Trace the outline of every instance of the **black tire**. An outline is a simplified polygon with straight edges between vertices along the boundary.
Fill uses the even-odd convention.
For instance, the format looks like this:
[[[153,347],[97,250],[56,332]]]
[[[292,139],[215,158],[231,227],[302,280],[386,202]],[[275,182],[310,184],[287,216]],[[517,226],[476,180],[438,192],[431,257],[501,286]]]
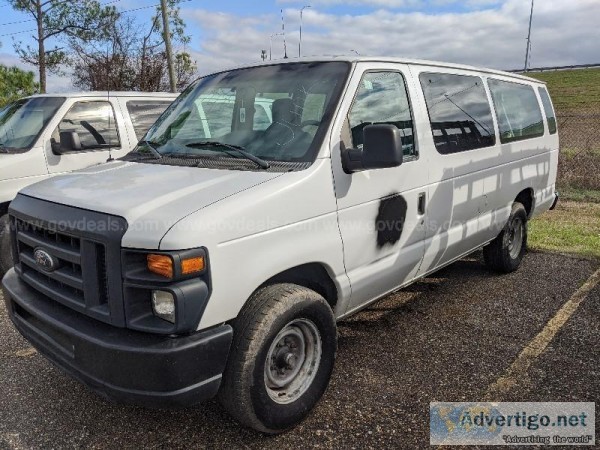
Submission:
[[[279,433],[300,423],[310,412],[320,399],[327,388],[334,365],[337,342],[337,331],[334,317],[331,309],[322,296],[307,288],[292,284],[276,284],[259,289],[250,299],[233,323],[234,337],[218,397],[221,403],[230,414],[242,424],[261,432],[271,434]],[[269,387],[268,377],[273,375],[276,362],[272,352],[283,350],[284,358],[292,351],[287,346],[299,347],[286,339],[282,349],[275,344],[283,342],[278,338],[291,329],[290,324],[306,324],[311,323],[315,326],[320,338],[321,349],[318,363],[309,364],[310,358],[306,356],[298,366],[302,368],[294,379],[307,380],[303,388],[282,389],[283,394]],[[284,371],[289,368],[277,368]],[[272,396],[281,400],[275,401]],[[307,349],[305,355],[310,355]]]
[[[13,265],[12,250],[12,246],[10,236],[10,230],[9,219],[7,214],[0,216],[0,280],[4,275]]]
[[[519,202],[515,202],[512,207],[512,211],[505,227],[495,239],[483,248],[484,261],[488,267],[496,271],[504,273],[509,273],[517,270],[520,265],[525,253],[527,244],[527,214],[523,205]]]

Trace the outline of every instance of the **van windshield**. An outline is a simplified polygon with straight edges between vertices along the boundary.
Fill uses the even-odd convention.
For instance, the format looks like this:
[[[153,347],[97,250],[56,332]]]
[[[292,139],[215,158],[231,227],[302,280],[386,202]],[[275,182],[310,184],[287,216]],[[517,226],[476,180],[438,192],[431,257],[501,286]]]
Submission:
[[[349,64],[342,62],[314,62],[310,63],[290,63],[233,70],[201,78],[184,91],[147,133],[134,152],[125,158],[134,160],[143,155],[154,157],[143,159],[157,163],[194,165],[194,160],[210,160],[210,167],[231,167],[231,159],[235,159],[236,167],[255,169],[257,165],[264,169],[275,166],[285,170],[281,163],[311,163],[314,159],[325,134],[349,72]],[[207,164],[197,161],[200,166]]]
[[[29,150],[34,144],[36,140],[56,112],[64,102],[66,98],[54,97],[37,97],[33,98],[22,99],[9,104],[0,110],[0,153],[18,153]]]

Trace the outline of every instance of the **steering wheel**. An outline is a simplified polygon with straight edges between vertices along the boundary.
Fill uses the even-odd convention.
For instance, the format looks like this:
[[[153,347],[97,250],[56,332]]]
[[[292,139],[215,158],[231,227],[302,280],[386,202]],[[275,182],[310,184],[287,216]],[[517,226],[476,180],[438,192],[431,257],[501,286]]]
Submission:
[[[300,128],[304,128],[308,126],[314,126],[318,127],[321,123],[320,121],[314,120],[305,120],[307,121],[303,121],[300,125]]]

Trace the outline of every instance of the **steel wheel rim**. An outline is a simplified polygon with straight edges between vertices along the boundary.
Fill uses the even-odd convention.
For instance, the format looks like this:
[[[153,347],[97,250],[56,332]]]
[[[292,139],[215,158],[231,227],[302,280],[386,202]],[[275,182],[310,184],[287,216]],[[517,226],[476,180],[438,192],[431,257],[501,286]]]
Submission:
[[[507,245],[511,259],[516,259],[519,255],[521,251],[523,243],[523,236],[524,232],[523,227],[523,223],[520,218],[516,218],[512,221],[508,231],[508,245]]]
[[[287,404],[293,402],[304,394],[313,382],[319,367],[322,351],[322,343],[319,331],[314,323],[307,319],[295,319],[287,324],[277,335],[270,346],[264,366],[264,380],[267,393],[272,400],[280,404]]]

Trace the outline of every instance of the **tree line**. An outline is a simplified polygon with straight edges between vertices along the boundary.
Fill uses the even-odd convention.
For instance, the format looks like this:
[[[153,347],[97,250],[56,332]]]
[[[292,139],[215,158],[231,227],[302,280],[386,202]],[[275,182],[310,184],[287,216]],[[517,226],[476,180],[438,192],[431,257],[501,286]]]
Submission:
[[[38,72],[38,83],[34,79],[34,75],[15,68],[9,68],[0,65],[0,102],[5,102],[16,96],[28,95],[35,92],[46,93],[48,73],[66,76],[69,72],[73,85],[80,90],[147,91],[169,91],[168,68],[161,10],[157,7],[150,21],[142,24],[133,15],[118,11],[112,2],[102,2],[95,0],[5,0],[14,9],[28,14],[36,24],[32,44],[15,41],[13,45],[18,56],[25,63],[35,66]],[[185,49],[190,40],[185,31],[185,24],[180,15],[180,0],[166,0],[170,39],[182,49],[174,54],[174,59],[177,89],[181,89],[189,83],[196,72],[196,63]]]

